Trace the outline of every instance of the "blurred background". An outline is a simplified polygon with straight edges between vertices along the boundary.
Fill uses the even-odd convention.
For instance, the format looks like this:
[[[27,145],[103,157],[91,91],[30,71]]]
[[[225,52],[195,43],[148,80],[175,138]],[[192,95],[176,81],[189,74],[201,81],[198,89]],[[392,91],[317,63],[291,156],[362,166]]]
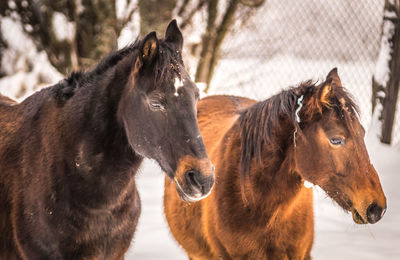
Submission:
[[[396,186],[400,183],[398,171],[400,167],[400,104],[398,95],[400,76],[400,31],[399,27],[400,7],[399,0],[227,0],[34,0],[0,0],[0,93],[22,101],[25,97],[42,88],[54,84],[75,70],[88,70],[107,54],[130,43],[152,31],[156,31],[159,38],[163,37],[166,26],[171,19],[176,18],[184,36],[184,58],[186,66],[202,91],[202,96],[213,94],[228,94],[244,96],[262,100],[288,87],[309,79],[322,80],[333,67],[337,67],[343,84],[355,98],[361,109],[361,120],[368,133],[366,139],[371,159],[379,173],[388,199],[388,212],[382,221],[372,226],[354,226],[350,215],[345,214],[328,199],[320,189],[315,188],[316,241],[312,255],[317,259],[400,259],[400,203],[400,194]],[[144,259],[186,259],[183,251],[178,247],[169,233],[162,212],[162,192],[163,178],[158,166],[146,161],[138,180],[144,208],[134,242],[127,258]]]

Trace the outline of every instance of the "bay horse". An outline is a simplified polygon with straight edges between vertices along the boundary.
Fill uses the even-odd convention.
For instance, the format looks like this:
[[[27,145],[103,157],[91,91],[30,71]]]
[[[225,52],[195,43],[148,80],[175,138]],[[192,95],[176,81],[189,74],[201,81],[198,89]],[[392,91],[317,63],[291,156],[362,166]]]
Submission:
[[[169,178],[173,180],[179,188],[183,199],[194,201],[201,199],[209,193],[214,182],[213,167],[208,157],[196,120],[196,104],[199,96],[198,89],[189,76],[184,66],[181,55],[183,38],[175,20],[167,28],[164,39],[158,39],[154,32],[103,59],[93,70],[86,72],[77,72],[53,86],[43,89],[19,103],[4,97],[0,97],[0,259],[123,259],[133,237],[140,212],[140,201],[135,182],[135,175],[144,157],[155,159]]]
[[[365,132],[358,119],[358,110],[352,99],[343,87],[335,68],[329,73],[324,82],[318,85],[310,81],[284,91],[264,101],[258,102],[247,98],[228,96],[210,96],[203,99],[198,103],[198,122],[209,155],[215,166],[215,186],[211,196],[194,204],[180,201],[171,181],[165,179],[164,210],[172,234],[187,253],[190,259],[310,259],[314,233],[313,194],[306,182],[320,186],[326,193],[346,211],[351,212],[355,223],[361,224],[374,223],[381,219],[386,209],[386,200],[377,174],[370,162],[363,138]]]

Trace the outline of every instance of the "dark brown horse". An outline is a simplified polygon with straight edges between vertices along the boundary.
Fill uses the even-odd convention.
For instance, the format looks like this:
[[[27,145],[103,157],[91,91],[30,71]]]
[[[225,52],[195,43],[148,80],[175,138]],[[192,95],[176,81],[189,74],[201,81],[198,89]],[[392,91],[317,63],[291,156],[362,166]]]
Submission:
[[[155,159],[170,178],[176,182],[184,199],[194,201],[206,196],[210,191],[214,181],[212,165],[207,156],[196,120],[196,105],[198,97],[198,89],[190,79],[183,65],[181,54],[183,38],[174,20],[167,28],[165,39],[159,40],[153,32],[143,39],[105,58],[92,71],[85,73],[75,73],[59,83],[34,94],[19,104],[4,97],[0,97],[0,259],[122,259],[131,242],[140,212],[140,202],[135,183],[135,175],[144,157]]]
[[[377,174],[371,163],[363,140],[364,130],[359,122],[357,108],[342,86],[335,68],[328,75],[326,81],[318,85],[307,82],[285,91],[262,102],[258,102],[244,98],[228,96],[212,96],[201,100],[198,105],[198,121],[208,152],[216,168],[216,182],[213,192],[208,198],[196,203],[185,203],[180,200],[172,183],[167,178],[164,197],[165,213],[172,233],[191,259],[309,259],[313,243],[313,191],[302,184],[307,181],[319,186],[345,210],[352,213],[354,221],[359,224],[374,223],[381,219],[386,209],[386,200]]]

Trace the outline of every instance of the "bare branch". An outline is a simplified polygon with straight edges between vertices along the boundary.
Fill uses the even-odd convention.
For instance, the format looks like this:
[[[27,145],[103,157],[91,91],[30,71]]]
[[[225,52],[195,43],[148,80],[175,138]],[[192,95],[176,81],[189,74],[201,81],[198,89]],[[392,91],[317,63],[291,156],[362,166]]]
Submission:
[[[183,20],[181,24],[180,23],[180,28],[183,30],[187,25],[191,23],[192,17],[193,19],[194,14],[201,10],[203,6],[207,3],[207,0],[200,0],[197,5],[193,10],[191,10],[187,17],[184,19]]]
[[[265,3],[265,0],[240,0],[240,3],[245,6],[247,6],[253,8],[257,8],[261,6]]]
[[[224,39],[234,20],[234,16],[237,10],[239,2],[239,0],[231,0],[227,9],[225,13],[222,21],[219,27],[218,28],[215,41],[213,46],[212,51],[211,59],[209,64],[207,78],[207,82],[206,80],[207,85],[204,91],[207,93],[209,89],[214,70],[218,60],[221,46]]]
[[[132,8],[126,17],[121,19],[118,21],[118,25],[116,30],[116,34],[119,35],[122,29],[131,21],[132,17],[138,10],[138,6]]]
[[[216,21],[218,9],[218,0],[208,0],[207,3],[208,15],[206,31],[203,36],[202,43],[202,48],[196,72],[195,79],[198,82],[206,82],[208,72],[206,68],[211,58],[210,56],[212,52],[212,48],[215,37],[216,29]]]
[[[183,14],[189,2],[189,0],[183,0],[182,4],[179,8],[179,10],[177,14],[177,15],[181,17]]]

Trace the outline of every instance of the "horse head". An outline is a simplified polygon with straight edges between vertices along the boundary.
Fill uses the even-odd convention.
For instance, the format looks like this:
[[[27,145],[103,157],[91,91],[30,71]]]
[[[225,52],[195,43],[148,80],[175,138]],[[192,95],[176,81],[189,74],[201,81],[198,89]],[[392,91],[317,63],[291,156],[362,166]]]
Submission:
[[[295,140],[295,151],[296,171],[301,175],[303,179],[321,187],[325,192],[345,210],[352,212],[353,219],[357,224],[375,223],[381,219],[387,209],[386,200],[376,171],[370,160],[364,141],[365,132],[358,118],[358,109],[342,85],[336,69],[333,69],[321,84],[305,91],[300,90],[298,94],[302,100],[298,101],[297,114],[297,127],[299,131]]]
[[[159,164],[164,172],[175,182],[177,190],[183,200],[194,201],[202,199],[209,194],[214,183],[214,169],[207,155],[197,122],[196,105],[199,98],[199,90],[191,79],[183,64],[181,53],[182,53],[183,38],[175,20],[168,25],[164,39],[158,39],[155,32],[148,34],[139,44],[138,51],[132,62],[132,70],[130,79],[125,87],[125,94],[119,106],[119,116],[124,126],[129,143],[135,152],[145,157],[155,159]]]

